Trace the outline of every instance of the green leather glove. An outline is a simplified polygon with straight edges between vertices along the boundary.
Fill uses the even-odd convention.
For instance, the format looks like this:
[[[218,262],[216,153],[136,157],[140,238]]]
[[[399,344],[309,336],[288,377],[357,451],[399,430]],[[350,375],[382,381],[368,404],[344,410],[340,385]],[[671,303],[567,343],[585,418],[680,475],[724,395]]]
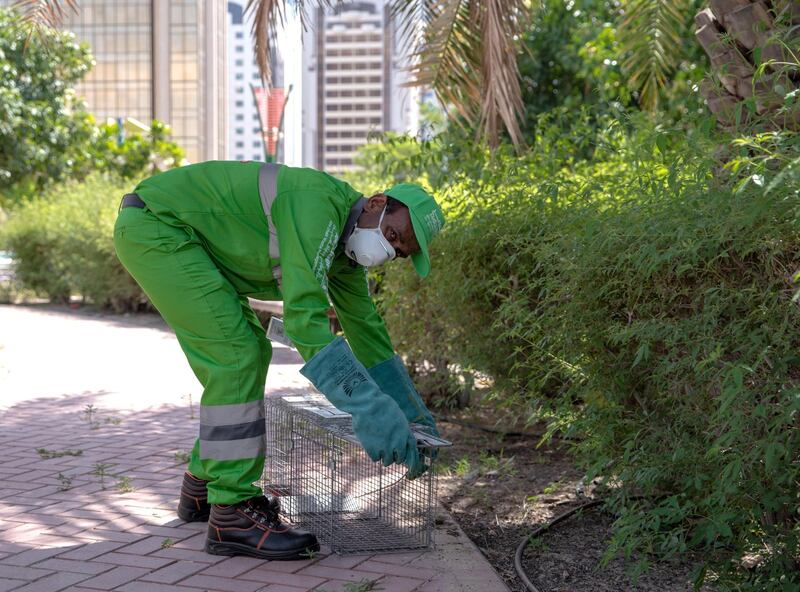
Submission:
[[[382,391],[391,397],[400,407],[409,423],[415,423],[426,426],[429,433],[438,437],[440,436],[435,421],[416,390],[400,357],[396,355],[389,359],[372,367],[367,371]],[[432,460],[436,459],[438,455],[438,448],[423,448],[421,452]],[[422,471],[409,471],[405,476],[411,480],[423,474],[428,465],[426,466]]]
[[[386,467],[395,462],[408,465],[410,478],[424,473],[425,465],[417,450],[416,440],[400,407],[389,396],[383,393],[360,362],[356,359],[349,346],[342,337],[337,337],[299,370],[337,408],[351,414],[355,434],[372,461],[380,460]]]
[[[367,371],[381,390],[392,398],[398,405],[409,422],[428,426],[432,435],[439,436],[435,421],[416,390],[400,357],[396,355],[391,358],[372,367]]]

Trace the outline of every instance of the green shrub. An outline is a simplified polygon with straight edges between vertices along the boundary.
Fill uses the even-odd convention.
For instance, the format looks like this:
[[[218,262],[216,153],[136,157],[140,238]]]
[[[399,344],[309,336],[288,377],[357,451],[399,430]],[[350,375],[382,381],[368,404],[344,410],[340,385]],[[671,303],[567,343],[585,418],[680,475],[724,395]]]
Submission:
[[[794,277],[800,266],[800,141],[792,134],[769,134],[733,142],[727,169],[711,158],[715,143],[703,135],[711,128],[706,121],[670,131],[637,119],[611,129],[595,147],[592,160],[573,161],[544,140],[525,158],[495,157],[438,172],[442,185],[432,187],[445,201],[449,222],[433,246],[432,275],[420,283],[406,265],[387,269],[380,286],[381,303],[394,343],[417,368],[443,367],[487,373],[493,380],[493,403],[525,408],[531,420],[547,419],[552,430],[576,435],[575,454],[591,475],[605,478],[612,487],[609,502],[618,515],[609,553],[635,551],[670,557],[691,549],[701,550],[721,590],[796,590],[800,584],[800,466],[796,461],[800,443],[800,322]],[[760,556],[760,566],[749,571],[741,566],[744,555]]]
[[[67,302],[72,295],[80,295],[103,307],[110,307],[118,311],[138,308],[145,298],[139,287],[117,260],[112,241],[113,227],[120,198],[129,189],[128,184],[95,174],[83,183],[68,183],[14,209],[0,229],[0,245],[13,253],[16,267],[15,276],[24,287],[49,298],[55,302]]]

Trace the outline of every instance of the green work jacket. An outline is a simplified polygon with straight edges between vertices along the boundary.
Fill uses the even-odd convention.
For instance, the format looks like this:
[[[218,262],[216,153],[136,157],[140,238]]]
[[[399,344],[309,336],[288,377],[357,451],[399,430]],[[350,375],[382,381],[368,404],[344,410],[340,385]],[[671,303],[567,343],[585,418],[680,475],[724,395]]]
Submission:
[[[306,362],[334,339],[327,317],[328,307],[332,304],[354,354],[368,368],[392,357],[394,353],[388,333],[369,292],[365,267],[353,265],[344,253],[341,236],[362,195],[346,183],[318,170],[252,162],[210,161],[169,170],[142,181],[135,190],[150,210],[164,222],[185,228],[193,241],[202,244],[215,264],[241,295],[266,300],[282,300],[284,304],[284,330]]]

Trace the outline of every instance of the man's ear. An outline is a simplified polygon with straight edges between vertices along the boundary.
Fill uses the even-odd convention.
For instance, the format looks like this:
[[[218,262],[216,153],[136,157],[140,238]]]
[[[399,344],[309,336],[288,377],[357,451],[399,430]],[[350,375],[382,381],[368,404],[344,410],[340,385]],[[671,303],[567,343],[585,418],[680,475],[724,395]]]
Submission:
[[[369,198],[367,202],[364,207],[365,211],[372,213],[379,212],[386,206],[387,200],[387,195],[380,193],[378,193]]]

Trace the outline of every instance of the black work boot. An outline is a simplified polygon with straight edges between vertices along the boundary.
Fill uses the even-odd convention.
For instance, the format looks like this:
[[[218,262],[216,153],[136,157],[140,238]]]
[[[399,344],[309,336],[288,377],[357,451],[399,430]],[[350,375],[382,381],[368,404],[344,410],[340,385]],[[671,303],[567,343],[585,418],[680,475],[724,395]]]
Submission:
[[[187,471],[184,475],[180,499],[177,512],[180,519],[188,522],[207,521],[209,518],[210,506],[207,500],[207,482],[196,478]]]
[[[258,558],[283,560],[308,558],[313,552],[319,551],[320,546],[315,535],[306,531],[281,523],[279,515],[280,509],[277,498],[268,499],[262,495],[231,505],[212,505],[205,548],[206,553],[218,555],[245,555]]]

